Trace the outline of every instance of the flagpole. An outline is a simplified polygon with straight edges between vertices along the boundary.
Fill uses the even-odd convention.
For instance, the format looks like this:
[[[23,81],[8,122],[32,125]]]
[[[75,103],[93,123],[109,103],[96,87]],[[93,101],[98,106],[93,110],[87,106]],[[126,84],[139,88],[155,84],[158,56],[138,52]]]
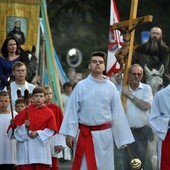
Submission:
[[[43,0],[41,2],[41,14],[42,14],[44,30],[46,34],[45,41],[46,47],[47,57],[46,59],[48,60],[47,65],[48,75],[50,75],[49,78],[51,84],[51,88],[53,89],[55,95],[57,95],[55,99],[58,101],[57,103],[63,111],[63,107],[61,95],[61,90],[60,86],[59,77],[56,66],[54,58],[54,49],[52,39],[48,18],[46,6],[46,2],[47,1]]]

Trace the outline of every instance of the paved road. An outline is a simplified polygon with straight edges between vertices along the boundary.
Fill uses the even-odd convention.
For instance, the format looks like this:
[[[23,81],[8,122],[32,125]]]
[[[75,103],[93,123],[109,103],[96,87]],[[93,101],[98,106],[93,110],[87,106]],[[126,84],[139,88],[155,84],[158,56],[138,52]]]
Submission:
[[[115,170],[123,170],[123,162],[121,156],[121,151],[119,152],[115,152]],[[59,170],[71,170],[72,162],[73,161],[66,161],[62,162],[64,161],[59,161]],[[151,167],[151,163],[149,158],[147,158],[146,161],[146,163],[144,167],[145,167],[145,170],[153,170]]]
[[[72,162],[70,161],[66,161],[64,162],[59,162],[59,170],[71,170],[71,168]]]

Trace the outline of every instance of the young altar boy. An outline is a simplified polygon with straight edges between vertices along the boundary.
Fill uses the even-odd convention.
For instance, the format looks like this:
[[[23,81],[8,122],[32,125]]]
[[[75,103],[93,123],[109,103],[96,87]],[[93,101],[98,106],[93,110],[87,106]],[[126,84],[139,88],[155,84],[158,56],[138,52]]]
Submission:
[[[22,111],[18,115],[14,121],[14,126],[12,127],[15,127],[14,134],[15,139],[16,137],[17,143],[17,170],[50,170],[50,166],[52,165],[51,154],[51,137],[57,132],[58,132],[54,115],[50,109],[44,104],[45,98],[45,92],[43,87],[35,87],[33,91],[33,96],[34,104],[29,105],[28,108],[26,108]]]

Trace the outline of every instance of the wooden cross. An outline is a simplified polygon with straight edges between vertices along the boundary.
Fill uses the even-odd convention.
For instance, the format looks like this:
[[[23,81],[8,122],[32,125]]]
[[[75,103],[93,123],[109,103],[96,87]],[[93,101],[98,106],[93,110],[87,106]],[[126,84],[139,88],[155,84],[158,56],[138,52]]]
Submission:
[[[136,19],[137,12],[138,0],[132,0],[131,3],[130,17],[129,20],[113,24],[113,29],[119,29],[120,27],[121,26],[128,27],[128,31],[129,30],[135,26],[133,25],[140,25],[145,23],[152,22],[153,16],[150,15],[137,18]],[[135,31],[135,27],[131,33],[130,31],[130,39],[129,46],[128,57],[125,58],[125,67],[123,72],[124,74],[123,83],[123,87],[127,87],[128,85],[127,81],[128,79],[128,71],[131,65],[133,49],[134,39]],[[126,106],[126,102],[127,98],[126,97],[122,95],[122,102],[125,109]],[[140,23],[139,21],[140,19]]]

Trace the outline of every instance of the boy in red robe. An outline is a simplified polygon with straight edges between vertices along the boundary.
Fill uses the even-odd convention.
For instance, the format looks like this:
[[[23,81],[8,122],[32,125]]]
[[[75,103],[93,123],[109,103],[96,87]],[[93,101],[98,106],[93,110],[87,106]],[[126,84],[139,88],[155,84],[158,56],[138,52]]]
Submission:
[[[51,154],[51,137],[57,132],[58,132],[54,115],[50,109],[44,104],[45,99],[44,88],[42,87],[36,87],[33,91],[33,96],[34,104],[29,105],[28,108],[26,108],[20,112],[15,119],[13,124],[12,127],[15,127],[14,134],[15,139],[16,137],[17,143],[17,170],[50,170],[50,166],[52,165]]]
[[[52,137],[52,167],[51,166],[50,170],[58,170],[59,168],[58,162],[58,158],[60,158],[62,157],[62,153],[59,151],[63,150],[64,147],[66,147],[65,141],[65,137],[63,135],[57,134]],[[45,103],[47,107],[51,109],[55,117],[57,127],[59,130],[63,119],[63,114],[60,108],[55,104],[51,102],[52,100],[52,88],[51,90],[50,86],[46,85],[45,87],[44,85],[45,91]]]

